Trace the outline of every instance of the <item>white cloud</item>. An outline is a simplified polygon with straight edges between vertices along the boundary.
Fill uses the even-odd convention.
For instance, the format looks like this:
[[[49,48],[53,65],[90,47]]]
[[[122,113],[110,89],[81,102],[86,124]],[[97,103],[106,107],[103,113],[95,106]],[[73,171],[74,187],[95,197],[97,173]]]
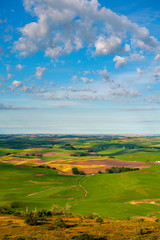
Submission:
[[[91,73],[90,71],[85,71],[84,70],[83,75],[87,75]]]
[[[157,54],[155,58],[155,61],[160,61],[160,54]]]
[[[128,61],[128,57],[115,56],[113,60],[115,62],[116,62],[115,66],[117,69],[125,66]]]
[[[160,66],[157,66],[153,71],[153,73],[152,74],[155,79],[156,80],[160,80]]]
[[[23,85],[21,81],[16,81],[16,80],[12,82],[12,86],[18,88],[22,86]]]
[[[140,61],[145,59],[145,57],[144,56],[139,54],[140,53],[133,53],[131,54],[130,55],[130,61]]]
[[[38,67],[36,67],[36,75],[37,79],[41,79],[43,76],[45,70],[46,72],[46,68]]]
[[[75,74],[72,78],[73,83],[77,83],[78,79],[78,76],[76,75]]]
[[[147,89],[148,91],[152,91],[154,89],[149,85],[148,84]]]
[[[129,44],[125,44],[124,50],[127,52],[131,51],[131,48]]]
[[[81,80],[85,83],[91,83],[95,81],[92,79],[90,79],[86,77],[81,77]]]
[[[12,78],[12,74],[8,73],[7,78],[7,80],[10,80]]]
[[[20,64],[19,64],[15,66],[17,67],[16,68],[20,71],[24,68],[24,66]]]
[[[0,110],[14,110],[18,109],[18,110],[22,109],[26,109],[27,108],[19,106],[13,105],[12,105],[5,103],[0,103]]]
[[[53,58],[57,58],[61,55],[65,55],[85,47],[89,47],[96,48],[96,55],[115,54],[120,54],[121,51],[129,51],[132,46],[131,42],[135,42],[136,46],[142,49],[156,51],[159,46],[159,43],[157,39],[150,35],[148,29],[130,21],[126,16],[116,14],[116,13],[105,7],[102,8],[97,0],[58,0],[39,0],[41,1],[33,0],[23,0],[25,9],[38,19],[37,21],[28,23],[23,27],[19,29],[21,36],[18,41],[14,43],[14,49],[24,56],[41,50],[45,52],[45,55]]]
[[[22,91],[23,91],[27,93],[31,93],[33,89],[33,86],[29,87],[27,86],[23,86]]]
[[[10,72],[11,70],[11,66],[7,64],[6,67],[7,72]]]
[[[99,55],[114,55],[116,53],[121,53],[123,50],[121,45],[122,41],[119,37],[113,36],[109,37],[111,38],[107,38],[104,36],[99,36],[98,40],[95,42],[96,54]]]
[[[103,69],[105,70],[100,70],[98,71],[101,76],[102,77],[104,82],[112,82],[113,81],[110,76],[106,68]]]
[[[138,74],[141,75],[145,72],[143,71],[145,70],[138,68],[136,69]]]
[[[135,90],[130,89],[132,90],[130,90],[125,88],[121,89],[120,89],[112,91],[112,95],[117,96],[124,97],[128,97],[133,98],[138,97],[142,95],[139,91]]]

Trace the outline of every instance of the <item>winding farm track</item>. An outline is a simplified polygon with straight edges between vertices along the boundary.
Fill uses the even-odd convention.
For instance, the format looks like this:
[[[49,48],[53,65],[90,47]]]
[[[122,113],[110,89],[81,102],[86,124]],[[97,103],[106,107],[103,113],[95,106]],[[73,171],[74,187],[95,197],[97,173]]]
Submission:
[[[80,189],[81,187],[84,192],[84,195],[80,198],[85,198],[87,195],[87,190],[81,185],[80,181],[85,178],[83,177],[81,177],[77,182],[77,183],[80,187]]]

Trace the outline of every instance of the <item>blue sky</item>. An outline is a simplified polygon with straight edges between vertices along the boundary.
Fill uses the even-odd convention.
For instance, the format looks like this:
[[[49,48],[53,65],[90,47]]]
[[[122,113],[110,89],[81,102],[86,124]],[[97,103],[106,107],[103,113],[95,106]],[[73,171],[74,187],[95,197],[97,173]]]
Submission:
[[[160,134],[160,38],[159,34],[160,24],[160,1],[143,0],[130,2],[125,0],[121,1],[90,0],[7,0],[0,3],[0,129],[0,133],[48,133],[111,134]]]

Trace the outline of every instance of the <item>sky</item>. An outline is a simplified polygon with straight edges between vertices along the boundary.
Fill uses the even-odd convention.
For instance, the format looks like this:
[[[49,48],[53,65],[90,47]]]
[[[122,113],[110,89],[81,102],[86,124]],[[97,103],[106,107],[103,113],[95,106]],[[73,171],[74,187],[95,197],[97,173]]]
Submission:
[[[160,2],[156,0],[137,0],[133,1],[123,0],[115,0],[109,1],[101,0],[6,0],[0,2],[0,134],[131,134],[160,134],[160,24]]]

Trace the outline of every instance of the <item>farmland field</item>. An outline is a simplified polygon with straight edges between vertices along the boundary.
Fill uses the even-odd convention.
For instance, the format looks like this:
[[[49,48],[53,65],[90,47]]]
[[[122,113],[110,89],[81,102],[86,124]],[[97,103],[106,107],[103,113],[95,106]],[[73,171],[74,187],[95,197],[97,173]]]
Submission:
[[[104,216],[124,219],[128,217],[143,216],[158,216],[160,207],[159,205],[160,197],[160,166],[158,162],[160,159],[160,151],[159,147],[160,137],[106,136],[71,136],[39,135],[35,136],[31,135],[11,135],[2,135],[0,139],[0,206],[9,206],[19,210],[24,210],[27,208],[31,211],[35,209],[51,209],[55,204],[63,209],[68,203],[71,212],[78,214],[90,214],[95,213]],[[123,167],[138,168],[139,171],[126,172],[117,174],[106,174],[104,169],[112,167]],[[73,166],[84,171],[86,175],[81,176],[72,174]]]

